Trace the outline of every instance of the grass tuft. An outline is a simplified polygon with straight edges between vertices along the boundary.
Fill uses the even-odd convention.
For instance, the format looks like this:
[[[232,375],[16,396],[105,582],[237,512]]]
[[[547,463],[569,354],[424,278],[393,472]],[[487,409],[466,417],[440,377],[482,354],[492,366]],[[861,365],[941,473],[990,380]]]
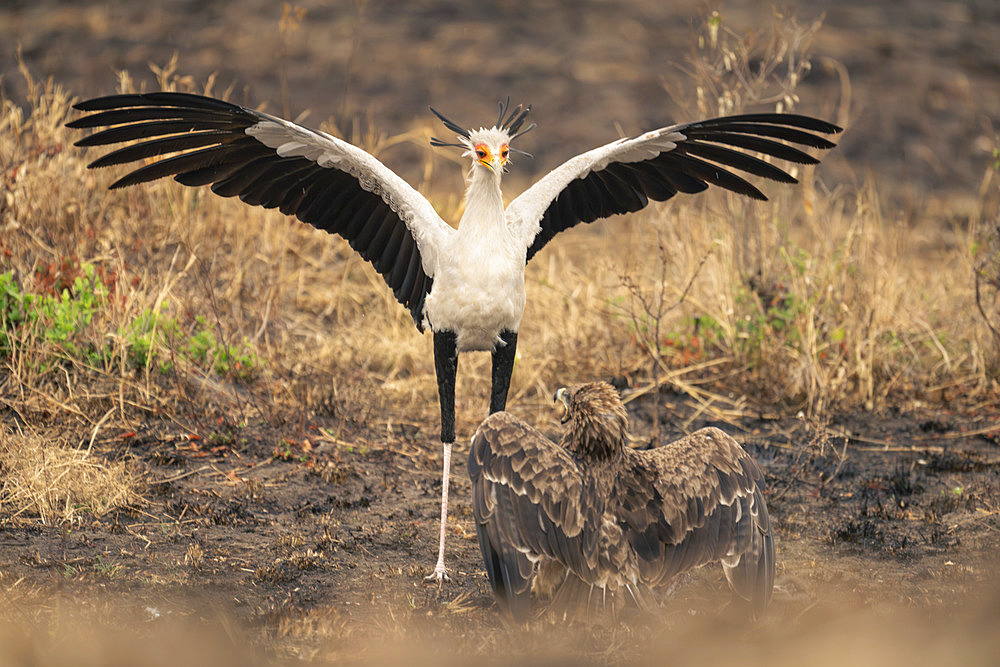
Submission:
[[[125,460],[105,461],[91,452],[39,434],[16,434],[0,428],[0,512],[6,521],[36,519],[44,525],[61,525],[78,523],[84,516],[98,517],[111,510],[140,502],[141,481]]]

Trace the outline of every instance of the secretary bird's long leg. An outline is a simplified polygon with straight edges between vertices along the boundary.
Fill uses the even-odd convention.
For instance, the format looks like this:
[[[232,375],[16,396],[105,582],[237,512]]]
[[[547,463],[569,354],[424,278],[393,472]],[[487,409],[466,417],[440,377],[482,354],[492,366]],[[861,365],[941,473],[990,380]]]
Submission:
[[[500,337],[504,344],[495,348],[492,354],[492,379],[490,409],[491,414],[505,409],[507,397],[515,359],[517,339],[517,332],[505,331],[501,332]]]
[[[434,332],[434,358],[440,405],[441,423],[441,440],[443,448],[442,497],[439,551],[434,571],[424,579],[441,582],[449,579],[444,563],[450,471],[451,453],[455,438],[454,426],[455,420],[455,385],[458,357],[456,342],[456,333],[449,331]]]

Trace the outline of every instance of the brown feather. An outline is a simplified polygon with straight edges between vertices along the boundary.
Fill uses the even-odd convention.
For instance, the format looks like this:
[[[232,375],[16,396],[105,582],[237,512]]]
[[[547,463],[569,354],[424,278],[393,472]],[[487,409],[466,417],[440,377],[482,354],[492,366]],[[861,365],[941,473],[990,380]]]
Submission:
[[[477,531],[489,578],[499,602],[522,618],[538,603],[557,605],[562,613],[590,612],[595,602],[612,611],[626,604],[648,605],[648,592],[693,567],[720,560],[733,591],[752,602],[755,616],[759,616],[770,598],[774,575],[774,544],[763,494],[764,477],[757,465],[736,441],[719,429],[707,428],[655,450],[640,452],[629,449],[627,413],[616,391],[605,383],[590,383],[567,390],[567,430],[558,445],[509,413],[496,413],[485,420],[473,438],[468,465],[472,483]]]

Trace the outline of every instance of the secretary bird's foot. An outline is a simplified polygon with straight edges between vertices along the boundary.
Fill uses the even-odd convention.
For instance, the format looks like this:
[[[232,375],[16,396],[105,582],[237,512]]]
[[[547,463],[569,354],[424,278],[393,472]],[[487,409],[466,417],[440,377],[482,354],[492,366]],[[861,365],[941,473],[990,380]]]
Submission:
[[[424,581],[431,582],[436,581],[439,585],[444,582],[452,581],[446,570],[443,563],[438,563],[435,567],[432,573],[424,578]]]

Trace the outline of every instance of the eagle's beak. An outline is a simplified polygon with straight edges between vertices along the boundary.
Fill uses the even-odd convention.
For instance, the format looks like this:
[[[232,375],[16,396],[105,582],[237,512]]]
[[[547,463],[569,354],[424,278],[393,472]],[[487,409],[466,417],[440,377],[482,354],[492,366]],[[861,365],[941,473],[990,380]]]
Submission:
[[[563,405],[563,413],[561,419],[561,423],[566,423],[569,419],[569,410],[570,398],[568,390],[565,388],[559,388],[554,395],[554,401],[561,401]]]

